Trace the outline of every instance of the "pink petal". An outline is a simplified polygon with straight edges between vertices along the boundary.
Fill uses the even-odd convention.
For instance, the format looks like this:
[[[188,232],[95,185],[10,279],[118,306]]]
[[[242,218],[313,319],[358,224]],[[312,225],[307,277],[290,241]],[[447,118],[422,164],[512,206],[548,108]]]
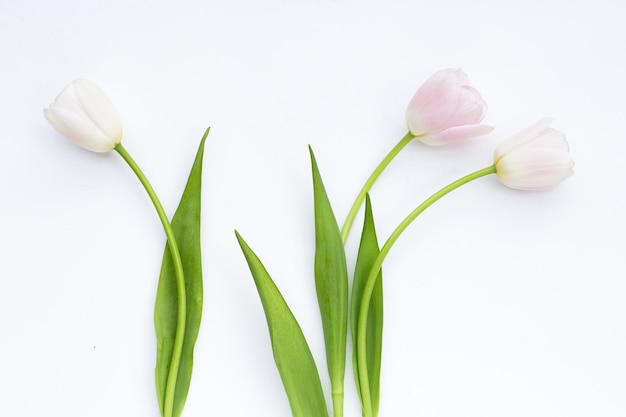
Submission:
[[[423,137],[417,137],[416,139],[430,146],[438,146],[447,144],[470,138],[472,137],[484,135],[490,132],[494,129],[492,126],[484,125],[464,125],[462,126],[455,126],[433,135],[427,135]]]
[[[441,70],[436,73],[427,80],[418,90],[408,105],[406,113],[407,124],[411,132],[415,135],[419,135],[431,132],[436,132],[445,128],[447,122],[458,108],[458,105],[462,91],[458,80],[466,80],[467,76],[461,70]]]

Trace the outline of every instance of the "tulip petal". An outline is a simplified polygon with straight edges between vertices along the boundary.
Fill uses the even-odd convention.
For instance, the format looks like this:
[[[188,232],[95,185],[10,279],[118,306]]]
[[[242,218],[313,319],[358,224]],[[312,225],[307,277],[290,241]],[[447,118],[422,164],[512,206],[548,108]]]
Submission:
[[[105,135],[112,138],[121,139],[122,133],[121,123],[119,117],[115,108],[106,95],[96,86],[92,83],[83,79],[78,79],[74,84],[76,88],[76,96],[89,119],[99,127]]]
[[[480,122],[484,117],[487,108],[486,104],[483,100],[478,91],[470,86],[462,86],[457,108],[447,125],[458,126],[466,124],[475,124]]]
[[[569,145],[567,141],[564,133],[555,129],[551,128],[547,128],[532,142],[533,146],[537,147],[559,149],[565,151],[569,151]]]
[[[407,109],[407,120],[409,128],[414,135],[424,134],[430,132],[437,132],[445,128],[448,121],[453,117],[454,113],[458,108],[462,90],[456,82],[457,77],[453,76],[446,76],[439,74],[445,71],[440,71],[424,83],[412,99]]]
[[[431,102],[439,97],[442,91],[446,91],[457,85],[466,85],[470,83],[465,73],[459,69],[446,69],[438,71],[425,81],[415,94],[412,100],[414,105],[419,104],[425,107]]]
[[[485,135],[493,130],[493,126],[483,125],[466,125],[462,126],[455,126],[433,135],[428,135],[421,137],[417,137],[416,139],[430,146],[440,146],[477,136]]]
[[[512,149],[528,142],[532,141],[544,131],[545,131],[554,120],[552,117],[545,117],[532,125],[512,136],[497,147],[494,154],[494,159],[496,162],[502,158],[502,156]]]
[[[498,177],[502,183],[512,188],[523,190],[541,190],[553,187],[572,175],[574,163],[568,152],[561,149],[549,148],[521,148],[506,154],[496,164]]]
[[[100,129],[95,129],[93,124],[70,111],[63,108],[49,108],[44,110],[44,115],[51,125],[58,131],[79,146],[91,151],[101,153],[110,151],[115,147],[116,143],[109,138]]]

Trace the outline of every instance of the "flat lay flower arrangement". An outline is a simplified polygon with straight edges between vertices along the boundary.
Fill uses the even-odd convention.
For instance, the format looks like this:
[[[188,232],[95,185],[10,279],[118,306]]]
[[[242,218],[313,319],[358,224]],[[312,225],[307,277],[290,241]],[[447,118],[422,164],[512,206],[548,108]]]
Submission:
[[[522,190],[544,190],[555,186],[573,174],[573,163],[564,133],[550,127],[552,118],[544,118],[509,137],[496,148],[489,164],[445,186],[426,199],[397,223],[397,227],[383,240],[376,231],[374,209],[369,192],[385,169],[408,144],[415,140],[429,146],[442,146],[490,133],[493,127],[482,124],[487,108],[479,92],[470,85],[467,75],[459,69],[445,69],[435,73],[420,87],[408,105],[405,116],[408,132],[381,161],[359,191],[341,227],[333,210],[313,149],[309,146],[314,202],[315,253],[313,272],[326,353],[326,372],[320,374],[300,325],[260,259],[237,230],[235,234],[250,270],[265,313],[275,362],[294,417],[344,416],[344,385],[347,362],[351,363],[362,415],[366,417],[378,416],[381,397],[380,377],[383,340],[383,263],[397,240],[419,215],[440,199],[461,186],[493,173],[504,186]],[[60,132],[81,147],[94,152],[116,151],[127,163],[144,187],[157,212],[167,239],[161,267],[154,311],[157,356],[155,371],[156,394],[161,416],[177,417],[182,414],[191,380],[195,342],[200,328],[203,292],[200,239],[200,202],[204,145],[209,129],[204,133],[177,210],[170,220],[151,185],[135,161],[121,144],[122,128],[117,112],[107,97],[90,81],[78,80],[70,84],[44,112],[45,117]],[[355,265],[348,265],[345,253],[346,242],[361,209],[364,213]],[[322,387],[322,378],[330,382],[331,392],[328,398]],[[348,362],[347,341],[349,335],[352,340],[351,358]]]

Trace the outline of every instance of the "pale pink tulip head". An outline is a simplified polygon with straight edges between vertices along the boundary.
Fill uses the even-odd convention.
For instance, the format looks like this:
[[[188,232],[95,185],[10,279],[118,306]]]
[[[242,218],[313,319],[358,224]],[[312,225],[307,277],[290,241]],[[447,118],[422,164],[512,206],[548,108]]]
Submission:
[[[122,139],[122,126],[116,110],[113,105],[103,92],[95,85],[89,81],[82,79],[77,79],[64,89],[50,106],[44,110],[44,115],[53,127],[76,144],[88,150],[96,152],[107,152],[113,150]]]
[[[565,137],[564,133],[549,127],[553,119],[545,118],[513,136],[498,146],[495,152],[494,157],[496,168],[496,173],[502,183],[512,188],[524,190],[541,190],[555,186],[572,175],[574,163],[569,152],[569,146]]]
[[[461,69],[445,69],[437,72],[428,79],[418,90],[408,105],[406,112],[406,119],[409,130],[417,139],[426,144],[435,146],[442,145],[489,133],[494,127],[479,124],[484,118],[487,106],[478,91],[469,85],[468,76]]]

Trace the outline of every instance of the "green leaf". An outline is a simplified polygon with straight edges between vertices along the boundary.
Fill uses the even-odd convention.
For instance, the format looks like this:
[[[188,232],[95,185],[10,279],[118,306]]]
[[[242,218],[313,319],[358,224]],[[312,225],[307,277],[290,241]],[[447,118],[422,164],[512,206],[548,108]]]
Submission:
[[[356,364],[358,355],[362,353],[358,351],[357,334],[357,322],[365,284],[373,263],[379,253],[379,249],[369,194],[366,198],[365,218],[355,270],[352,292],[351,317],[351,323],[353,346],[353,366],[357,388],[361,398],[358,368]],[[382,345],[383,311],[383,297],[382,270],[378,276],[371,296],[367,320],[366,349],[367,365],[371,402],[372,416],[378,415],[380,391],[380,376]]]
[[[185,279],[187,315],[183,346],[175,388],[173,407],[173,417],[179,417],[182,412],[190,385],[193,363],[193,351],[200,325],[202,311],[203,295],[200,238],[201,192],[202,167],[204,144],[209,132],[207,128],[200,143],[183,195],[171,223],[182,260]],[[168,244],[164,252],[156,298],[154,316],[157,344],[157,358],[155,372],[156,388],[161,414],[163,414],[165,392],[172,356],[177,320],[177,292],[174,267]]]
[[[314,193],[315,233],[316,246],[315,253],[315,280],[318,302],[321,314],[325,342],[328,370],[331,382],[334,416],[338,417],[343,414],[343,404],[348,313],[348,282],[346,262],[343,243],[338,225],[329,201],[312,149],[309,147],[312,166]]]
[[[239,234],[235,233],[254,279],[265,313],[270,335],[274,358],[290,403],[293,417],[328,417],[328,412],[317,368],[301,328],[275,284],[259,259]]]

